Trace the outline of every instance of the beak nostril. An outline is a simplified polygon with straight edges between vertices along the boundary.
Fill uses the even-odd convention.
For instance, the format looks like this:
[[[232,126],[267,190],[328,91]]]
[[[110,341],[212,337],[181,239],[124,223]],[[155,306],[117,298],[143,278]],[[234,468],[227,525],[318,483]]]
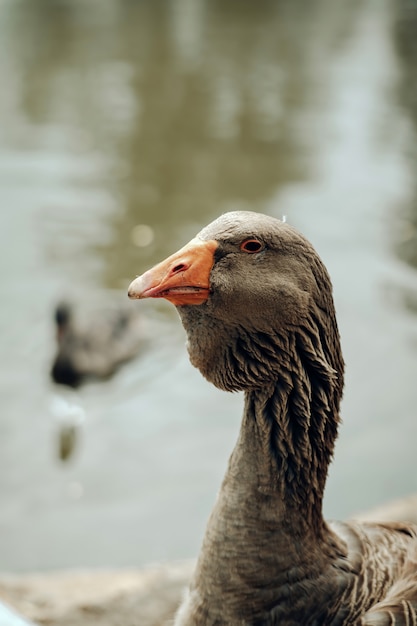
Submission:
[[[187,265],[183,263],[180,263],[172,268],[171,273],[173,274],[178,273],[187,269]]]

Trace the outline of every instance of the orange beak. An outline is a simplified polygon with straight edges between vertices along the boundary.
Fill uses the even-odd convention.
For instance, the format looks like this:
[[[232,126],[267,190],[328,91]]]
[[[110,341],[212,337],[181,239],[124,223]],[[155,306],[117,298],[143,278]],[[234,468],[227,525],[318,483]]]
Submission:
[[[137,278],[129,285],[128,296],[133,299],[154,298],[165,298],[175,305],[196,305],[204,303],[208,299],[210,287],[209,276],[214,263],[214,253],[219,243],[213,240],[205,241],[195,238],[178,251]]]

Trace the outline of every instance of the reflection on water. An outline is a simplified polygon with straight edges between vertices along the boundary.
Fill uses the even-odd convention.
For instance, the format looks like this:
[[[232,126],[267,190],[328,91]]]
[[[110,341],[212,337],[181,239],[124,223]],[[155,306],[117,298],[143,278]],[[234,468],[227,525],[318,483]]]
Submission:
[[[257,7],[247,0],[239,4],[239,11],[227,4],[177,1],[166,7],[164,2],[108,2],[103,10],[95,3],[43,2],[22,2],[6,11],[3,26],[15,67],[5,65],[7,83],[12,72],[16,74],[6,115],[20,117],[11,121],[10,132],[14,144],[18,133],[33,147],[65,152],[68,163],[61,165],[85,185],[97,187],[83,192],[83,202],[63,199],[66,211],[46,210],[45,222],[69,220],[75,247],[89,228],[86,213],[96,209],[106,223],[106,209],[114,212],[110,233],[103,227],[96,241],[101,257],[105,259],[104,283],[119,288],[121,279],[131,275],[133,264],[148,262],[149,250],[138,252],[130,235],[136,223],[158,224],[158,236],[151,255],[157,259],[167,246],[174,248],[184,237],[184,222],[190,224],[189,233],[223,209],[246,204],[259,210],[279,186],[302,179],[311,165],[306,160],[313,147],[307,130],[314,127],[314,117],[326,98],[324,77],[318,71],[348,35],[355,12],[354,8],[335,11],[330,3],[314,2],[305,15],[304,2],[295,3],[264,1]],[[24,46],[13,36],[13,29],[25,32]],[[86,234],[92,244],[95,238],[91,232]]]
[[[400,258],[416,266],[415,137],[417,110],[415,86],[415,10],[411,2],[354,2],[263,0],[234,3],[202,0],[145,1],[113,0],[4,0],[0,5],[0,78],[3,88],[0,100],[1,273],[4,302],[1,314],[4,369],[0,382],[3,412],[0,418],[0,568],[17,570],[75,565],[121,565],[194,555],[238,428],[242,399],[215,391],[188,364],[176,312],[165,303],[140,305],[149,328],[149,344],[137,360],[106,385],[91,385],[66,401],[86,413],[79,449],[65,468],[58,466],[48,373],[53,352],[52,309],[58,299],[79,291],[88,303],[114,289],[121,299],[131,278],[187,241],[200,227],[226,209],[245,208],[286,215],[316,243],[333,276],[348,369],[343,428],[326,497],[329,514],[342,516],[417,488],[414,456],[416,391],[413,386],[417,338],[415,312],[402,307],[417,292],[415,270],[407,270],[389,252],[396,247]]]

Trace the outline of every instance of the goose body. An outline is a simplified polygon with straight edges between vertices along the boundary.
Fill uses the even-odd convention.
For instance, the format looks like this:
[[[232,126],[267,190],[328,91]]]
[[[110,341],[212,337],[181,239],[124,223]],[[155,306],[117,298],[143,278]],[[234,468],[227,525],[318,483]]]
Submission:
[[[366,626],[417,626],[417,527],[410,524],[394,523],[325,522],[322,513],[323,492],[337,434],[344,367],[329,275],[311,244],[291,226],[266,215],[249,212],[234,212],[225,214],[207,226],[185,247],[132,282],[129,291],[130,298],[164,298],[176,305],[188,338],[187,346],[191,362],[216,386],[227,391],[244,391],[244,410],[239,437],[231,456],[219,495],[209,520],[193,578],[175,621],[175,626]]]

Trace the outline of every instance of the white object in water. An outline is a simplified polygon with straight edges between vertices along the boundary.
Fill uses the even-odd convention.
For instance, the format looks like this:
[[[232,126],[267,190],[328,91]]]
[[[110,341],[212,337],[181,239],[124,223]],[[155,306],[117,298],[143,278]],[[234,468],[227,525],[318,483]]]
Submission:
[[[35,626],[34,622],[29,621],[25,618],[16,613],[13,609],[9,608],[6,604],[0,603],[0,626]]]

